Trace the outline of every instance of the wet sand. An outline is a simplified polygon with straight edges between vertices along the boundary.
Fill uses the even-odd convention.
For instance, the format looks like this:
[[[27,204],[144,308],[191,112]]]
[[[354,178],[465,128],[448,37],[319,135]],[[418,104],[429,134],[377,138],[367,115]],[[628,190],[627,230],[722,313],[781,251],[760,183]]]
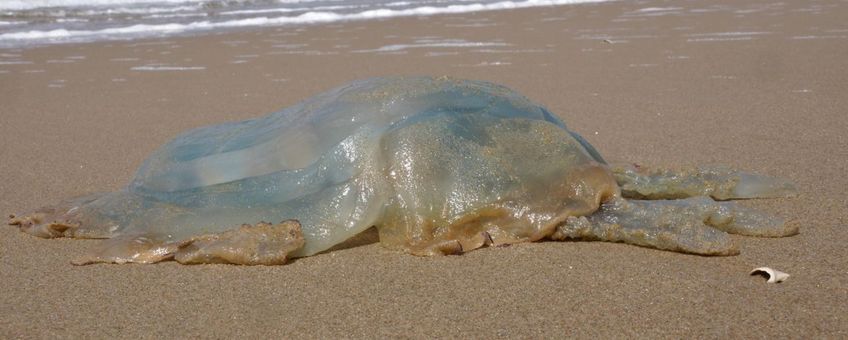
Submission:
[[[848,3],[837,1],[806,2],[734,1],[666,2],[650,0],[308,26],[274,28],[192,37],[66,45],[0,52],[0,213],[20,212],[84,193],[117,190],[127,182],[147,155],[176,134],[193,127],[260,116],[356,78],[398,74],[450,75],[500,82],[547,106],[592,143],[609,160],[655,165],[724,164],[791,179],[802,189],[798,198],[741,202],[801,223],[801,235],[779,239],[737,238],[742,255],[730,257],[703,257],[601,242],[546,242],[476,250],[461,256],[421,258],[384,250],[370,233],[338,250],[275,267],[176,264],[71,266],[68,261],[91,248],[99,241],[34,239],[10,226],[0,227],[0,337],[300,337],[694,337],[848,337],[847,215],[848,124]],[[792,274],[783,284],[768,284],[748,271],[766,265]]]

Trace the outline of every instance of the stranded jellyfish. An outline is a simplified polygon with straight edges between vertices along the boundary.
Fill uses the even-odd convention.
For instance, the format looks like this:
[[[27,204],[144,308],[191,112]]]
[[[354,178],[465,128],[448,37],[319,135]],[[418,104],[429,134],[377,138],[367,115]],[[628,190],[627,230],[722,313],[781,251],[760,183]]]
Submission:
[[[506,87],[486,82],[450,78],[392,77],[357,80],[261,118],[198,128],[179,135],[150,156],[124,190],[75,198],[11,218],[9,223],[30,234],[47,238],[63,237],[108,239],[89,254],[72,263],[153,263],[171,259],[184,263],[283,264],[287,258],[307,256],[322,252],[371,227],[376,227],[382,246],[416,255],[456,254],[479,248],[545,239],[614,241],[673,251],[707,255],[731,255],[739,252],[727,233],[755,236],[778,237],[797,234],[797,226],[768,215],[724,201],[732,199],[789,196],[796,190],[786,181],[720,167],[662,169],[609,165],[592,146],[549,111]]]

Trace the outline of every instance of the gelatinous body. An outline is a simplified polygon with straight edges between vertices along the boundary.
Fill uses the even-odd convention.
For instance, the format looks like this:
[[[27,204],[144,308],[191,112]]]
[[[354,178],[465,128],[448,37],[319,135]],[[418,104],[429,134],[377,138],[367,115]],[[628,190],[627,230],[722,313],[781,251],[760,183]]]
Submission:
[[[449,78],[399,77],[366,79],[323,93],[296,105],[261,118],[200,128],[180,135],[147,158],[126,190],[79,198],[13,218],[10,223],[40,237],[110,238],[101,249],[76,263],[113,262],[151,263],[171,258],[184,263],[223,262],[253,264],[282,263],[287,257],[313,255],[376,225],[382,245],[418,255],[459,253],[485,246],[538,240],[545,238],[619,241],[657,248],[705,254],[731,254],[737,251],[724,232],[781,237],[798,231],[773,218],[703,198],[675,201],[626,201],[622,196],[653,199],[711,195],[717,199],[784,196],[793,192],[790,184],[761,176],[728,170],[699,168],[648,172],[630,167],[609,167],[594,148],[550,112],[507,88],[490,83]]]

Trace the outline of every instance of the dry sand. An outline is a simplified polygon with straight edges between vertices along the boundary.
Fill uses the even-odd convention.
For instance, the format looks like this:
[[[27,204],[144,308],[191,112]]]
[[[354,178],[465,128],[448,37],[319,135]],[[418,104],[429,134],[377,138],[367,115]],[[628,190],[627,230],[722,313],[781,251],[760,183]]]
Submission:
[[[118,190],[151,151],[187,128],[263,115],[352,79],[393,74],[450,75],[504,83],[549,108],[596,146],[607,159],[652,164],[726,164],[794,180],[802,190],[799,198],[742,202],[802,223],[801,235],[780,239],[737,238],[743,254],[732,257],[702,257],[602,242],[547,242],[477,250],[461,256],[419,258],[383,250],[370,234],[351,247],[273,267],[175,264],[70,266],[69,262],[99,241],[37,239],[8,226],[0,228],[0,338],[41,337],[391,337],[597,337],[848,337],[848,270],[846,216],[848,149],[848,3],[841,1],[717,1],[679,2],[651,0],[313,26],[272,28],[198,37],[72,45],[1,51],[3,60],[24,60],[32,64],[0,64],[0,212],[20,212],[86,192]],[[772,266],[793,275],[783,284],[769,284],[747,272],[757,266]],[[449,39],[481,43],[474,47],[421,47]],[[196,69],[148,71],[131,68],[153,64]]]

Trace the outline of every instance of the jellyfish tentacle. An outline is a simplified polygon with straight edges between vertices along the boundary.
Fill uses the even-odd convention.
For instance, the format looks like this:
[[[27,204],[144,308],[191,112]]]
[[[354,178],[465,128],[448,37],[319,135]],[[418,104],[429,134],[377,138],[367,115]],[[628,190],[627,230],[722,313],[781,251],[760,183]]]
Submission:
[[[558,227],[552,238],[558,240],[594,240],[626,243],[653,248],[706,255],[736,255],[739,251],[728,234],[768,237],[780,237],[798,234],[797,223],[785,223],[782,219],[730,202],[717,202],[705,196],[674,200],[632,200],[616,197],[602,204],[599,210],[588,216],[572,217]]]
[[[16,226],[22,231],[31,235],[43,238],[73,237],[78,238],[109,238],[119,227],[118,223],[101,213],[103,204],[110,202],[116,202],[115,197],[125,195],[121,192],[114,193],[96,193],[65,200],[57,204],[42,207],[26,213],[18,214],[12,214],[7,222],[10,225]]]
[[[652,248],[704,255],[735,255],[740,252],[728,233],[711,227],[706,224],[708,217],[697,209],[690,209],[687,214],[680,214],[688,208],[676,201],[632,201],[618,197],[605,202],[593,215],[568,218],[565,223],[559,226],[551,238],[555,240],[577,240],[619,242]]]
[[[183,264],[203,264],[216,263],[254,265],[275,265],[284,264],[293,252],[303,247],[305,242],[299,221],[287,220],[276,224],[261,222],[254,225],[244,224],[240,227],[218,233],[209,233],[178,241],[169,240],[165,235],[149,234],[123,235],[106,241],[96,250],[71,262],[77,265],[100,263],[140,263],[147,264],[170,260],[174,260]]]
[[[618,184],[621,186],[623,196],[628,198],[647,199],[675,199],[699,196],[709,196],[717,200],[789,197],[797,195],[797,190],[793,184],[787,180],[736,170],[726,167],[685,167],[673,169],[669,168],[652,168],[628,164],[610,166]]]
[[[690,201],[689,209],[699,209],[702,215],[707,215],[706,223],[715,228],[729,233],[747,236],[768,237],[784,237],[799,234],[799,226],[797,221],[787,221],[782,218],[768,214],[758,210],[741,206],[732,202],[716,202],[704,197],[676,201]]]

